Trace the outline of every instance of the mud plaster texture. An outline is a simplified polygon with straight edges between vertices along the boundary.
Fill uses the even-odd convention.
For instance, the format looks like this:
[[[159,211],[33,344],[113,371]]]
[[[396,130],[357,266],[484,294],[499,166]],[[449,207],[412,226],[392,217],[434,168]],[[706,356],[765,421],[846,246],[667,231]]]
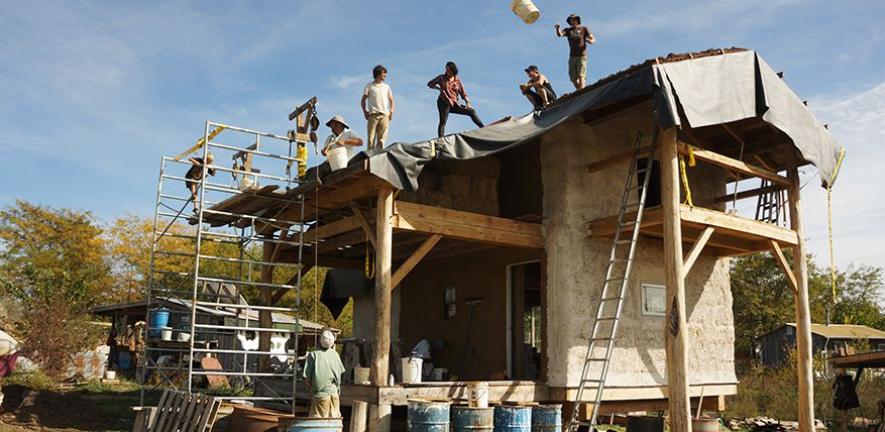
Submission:
[[[647,106],[641,106],[630,115],[622,115],[591,127],[583,124],[580,118],[567,122],[542,138],[542,172],[544,187],[544,232],[548,258],[547,276],[548,330],[548,384],[553,387],[577,387],[579,379],[610,247],[611,239],[589,237],[588,223],[592,220],[617,214],[628,168],[627,163],[589,174],[587,165],[630,149],[639,130],[650,140],[654,133],[653,117]],[[685,282],[689,351],[687,355],[690,384],[735,383],[734,358],[734,330],[728,260],[701,255]],[[607,382],[608,387],[637,387],[666,385],[664,334],[664,317],[642,315],[641,284],[665,285],[662,240],[641,237],[636,253],[635,267],[629,282]],[[694,200],[725,193],[724,172],[714,167],[706,168],[699,166],[688,170]]]

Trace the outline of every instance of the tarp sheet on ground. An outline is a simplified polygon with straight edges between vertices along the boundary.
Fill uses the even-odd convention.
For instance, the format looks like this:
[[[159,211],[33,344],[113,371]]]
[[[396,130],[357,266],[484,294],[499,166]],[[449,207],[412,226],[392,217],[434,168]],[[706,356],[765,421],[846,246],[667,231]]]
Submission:
[[[791,139],[805,160],[817,167],[824,185],[834,174],[842,148],[821,122],[816,119],[799,98],[763,59],[755,51],[739,51],[661,64],[653,64],[586,90],[567,100],[555,104],[540,112],[508,120],[478,129],[412,144],[395,143],[383,150],[368,152],[370,172],[398,188],[412,191],[419,187],[417,179],[424,165],[433,160],[462,160],[482,157],[505,151],[535,138],[564,122],[588,110],[643,96],[652,96],[658,121],[662,128],[681,125],[676,106],[681,106],[689,125],[694,128],[757,117],[785,133]]]

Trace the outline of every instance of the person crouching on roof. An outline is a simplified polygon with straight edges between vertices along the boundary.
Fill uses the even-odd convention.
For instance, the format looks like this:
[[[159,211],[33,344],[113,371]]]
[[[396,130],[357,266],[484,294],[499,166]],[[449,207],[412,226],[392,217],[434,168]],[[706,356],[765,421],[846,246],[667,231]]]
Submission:
[[[524,69],[529,78],[528,82],[519,86],[522,92],[534,106],[534,110],[538,110],[545,106],[557,98],[556,94],[550,82],[544,74],[540,73],[539,68],[535,65],[531,65]]]
[[[458,69],[455,63],[450,61],[446,63],[444,74],[439,75],[428,82],[427,86],[432,89],[439,90],[440,94],[437,100],[437,106],[439,115],[438,136],[441,137],[445,135],[445,129],[449,113],[451,113],[469,116],[474,123],[480,128],[484,126],[482,122],[477,115],[475,110],[471,105],[462,83],[458,75]],[[459,105],[459,97],[464,101],[465,105]]]
[[[324,329],[321,333],[319,340],[321,348],[308,353],[302,376],[305,380],[308,391],[311,397],[309,416],[316,418],[330,418],[341,417],[339,396],[342,375],[344,371],[343,363],[334,348],[335,336],[329,329]]]
[[[214,156],[211,152],[207,154],[205,164],[203,158],[197,157],[192,157],[187,160],[192,165],[185,175],[185,184],[191,195],[191,200],[193,203],[193,212],[199,212],[198,192],[203,175],[205,165],[212,165],[214,161]],[[215,176],[216,170],[213,168],[208,168],[206,172],[211,176]]]
[[[349,128],[343,117],[339,115],[334,115],[325,125],[330,128],[332,134],[326,139],[324,147],[321,152],[325,157],[329,150],[340,147],[346,148],[348,161],[359,152],[358,147],[363,146],[363,141],[359,136]]]

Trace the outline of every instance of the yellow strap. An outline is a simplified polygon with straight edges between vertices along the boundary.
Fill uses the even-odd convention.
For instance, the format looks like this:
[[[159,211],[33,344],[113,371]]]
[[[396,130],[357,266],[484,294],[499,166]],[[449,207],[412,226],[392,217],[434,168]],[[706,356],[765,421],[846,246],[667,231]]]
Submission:
[[[366,247],[365,268],[365,274],[367,279],[372,279],[374,276],[374,266],[371,262],[370,255],[370,251],[368,237],[367,235]]]
[[[685,199],[684,204],[694,207],[693,201],[687,174],[686,165],[684,158],[681,154],[679,158],[679,163],[682,181],[685,192]],[[693,153],[690,153],[690,163],[693,159]],[[692,163],[691,166],[695,166]]]
[[[196,144],[187,150],[176,156],[175,160],[177,161],[201,148],[205,143],[204,137],[201,137]],[[216,137],[220,133],[225,129],[225,126],[219,126],[208,134],[208,138],[210,141]]]
[[[840,169],[845,153],[844,147],[840,152],[836,165],[829,179],[828,180],[826,189],[827,193],[828,242],[829,246],[830,272],[830,278],[833,304],[837,301],[836,283],[836,267],[834,257],[833,228],[832,207],[832,185]]]

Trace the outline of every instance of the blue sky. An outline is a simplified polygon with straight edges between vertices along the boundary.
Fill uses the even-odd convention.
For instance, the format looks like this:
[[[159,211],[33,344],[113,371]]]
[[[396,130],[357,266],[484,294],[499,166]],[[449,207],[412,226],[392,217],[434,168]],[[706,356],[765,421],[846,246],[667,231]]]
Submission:
[[[717,47],[741,46],[757,50],[790,83],[849,150],[834,198],[838,262],[885,265],[885,204],[878,198],[885,129],[885,1],[768,0],[652,1],[613,2],[536,0],[543,16],[534,25],[524,25],[508,9],[509,1],[393,1],[109,2],[69,1],[14,2],[2,0],[0,10],[0,135],[5,158],[0,159],[0,205],[21,198],[49,205],[86,209],[107,220],[129,213],[150,214],[160,155],[175,155],[201,136],[205,119],[280,133],[290,128],[285,115],[308,96],[319,96],[321,117],[340,112],[363,132],[358,105],[361,88],[371,77],[371,68],[379,62],[387,66],[399,109],[390,128],[393,141],[414,141],[432,136],[436,128],[435,93],[423,86],[449,59],[458,62],[465,85],[484,121],[527,112],[528,104],[516,90],[526,64],[539,64],[560,92],[567,90],[565,40],[553,37],[552,26],[573,11],[580,13],[599,39],[590,52],[590,81],[654,56]],[[810,248],[822,259],[826,256],[824,195],[811,181],[804,204]],[[448,131],[470,128],[466,118],[453,116]]]

